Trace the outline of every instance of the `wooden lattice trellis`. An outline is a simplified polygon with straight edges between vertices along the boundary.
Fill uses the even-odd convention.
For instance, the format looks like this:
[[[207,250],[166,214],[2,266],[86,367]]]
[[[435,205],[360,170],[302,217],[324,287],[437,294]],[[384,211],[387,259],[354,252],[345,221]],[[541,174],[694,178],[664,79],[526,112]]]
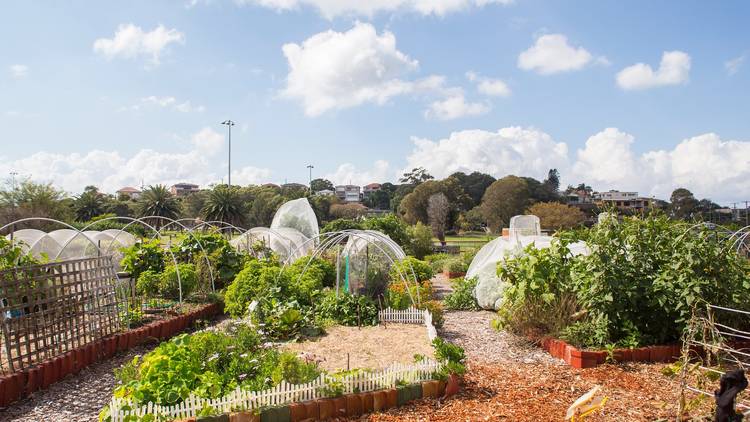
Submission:
[[[2,354],[0,360],[2,373],[18,371],[114,333],[120,329],[115,269],[111,256],[100,256],[11,269],[0,272],[0,328],[2,332]]]

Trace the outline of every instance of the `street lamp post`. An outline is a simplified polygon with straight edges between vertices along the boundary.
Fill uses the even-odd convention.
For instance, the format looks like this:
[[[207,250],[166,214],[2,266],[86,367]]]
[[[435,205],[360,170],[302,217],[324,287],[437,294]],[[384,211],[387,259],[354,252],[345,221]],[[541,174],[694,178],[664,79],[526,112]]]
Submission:
[[[309,170],[309,185],[310,193],[313,193],[312,186],[312,169],[315,167],[311,164],[310,164],[306,166]]]
[[[231,120],[226,120],[221,123],[222,125],[226,125],[228,128],[228,185],[231,186],[231,127],[235,125],[235,124],[236,123]]]

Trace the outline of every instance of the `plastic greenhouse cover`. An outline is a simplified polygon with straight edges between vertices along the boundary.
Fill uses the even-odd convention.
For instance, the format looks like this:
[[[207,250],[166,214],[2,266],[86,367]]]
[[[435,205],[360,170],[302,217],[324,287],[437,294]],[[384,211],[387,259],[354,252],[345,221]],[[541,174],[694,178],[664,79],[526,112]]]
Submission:
[[[290,228],[295,229],[301,233],[308,239],[317,239],[319,235],[319,228],[317,218],[312,208],[306,198],[299,198],[282,204],[275,214],[270,228],[277,230],[283,228]]]

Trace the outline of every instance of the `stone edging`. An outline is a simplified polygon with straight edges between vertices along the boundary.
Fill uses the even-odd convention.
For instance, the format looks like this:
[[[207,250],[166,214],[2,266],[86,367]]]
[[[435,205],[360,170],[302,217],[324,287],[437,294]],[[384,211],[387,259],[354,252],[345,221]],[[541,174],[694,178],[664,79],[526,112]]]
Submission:
[[[0,408],[6,407],[12,403],[41,389],[45,389],[70,374],[76,374],[86,367],[98,361],[106,360],[115,354],[124,351],[142,344],[152,337],[161,340],[167,339],[192,326],[197,320],[215,316],[223,311],[221,304],[215,303],[202,306],[190,312],[154,322],[89,343],[58,356],[17,372],[0,376]]]

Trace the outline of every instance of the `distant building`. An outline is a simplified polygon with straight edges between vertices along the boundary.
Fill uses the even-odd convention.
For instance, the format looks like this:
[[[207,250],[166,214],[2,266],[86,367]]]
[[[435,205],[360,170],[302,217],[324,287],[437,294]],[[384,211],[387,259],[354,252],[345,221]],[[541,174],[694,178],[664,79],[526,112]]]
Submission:
[[[363,196],[364,198],[368,198],[370,194],[380,190],[381,188],[381,184],[377,183],[371,183],[363,187]]]
[[[360,186],[354,185],[339,185],[335,187],[335,195],[340,199],[345,202],[349,203],[354,202],[359,202],[361,199]]]
[[[200,191],[199,185],[187,183],[178,183],[171,186],[170,191],[172,194],[178,197],[183,197],[199,191]]]
[[[615,190],[611,190],[606,192],[594,192],[592,196],[593,201],[599,208],[614,207],[624,211],[639,211],[651,208],[654,200],[652,198],[640,197],[637,192],[622,192]]]
[[[122,196],[127,197],[133,200],[137,200],[141,197],[142,191],[136,188],[132,187],[124,187],[115,192],[119,195],[117,196]]]
[[[577,190],[566,193],[566,197],[568,205],[574,205],[589,204],[593,203],[593,198],[591,193],[585,190]]]
[[[299,183],[286,183],[281,185],[282,190],[283,189],[292,190],[307,190],[309,187],[306,185]]]
[[[271,188],[278,189],[282,188],[278,185],[273,183],[266,183],[262,185],[261,186],[265,188]]]
[[[332,190],[328,189],[323,189],[316,192],[315,191],[315,195],[320,196],[332,196],[336,193]]]

